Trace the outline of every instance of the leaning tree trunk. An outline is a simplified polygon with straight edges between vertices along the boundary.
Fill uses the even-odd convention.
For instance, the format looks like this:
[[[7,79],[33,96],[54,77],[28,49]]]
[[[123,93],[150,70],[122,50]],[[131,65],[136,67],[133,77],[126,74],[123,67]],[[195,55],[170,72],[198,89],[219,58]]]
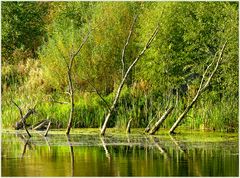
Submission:
[[[121,93],[121,91],[126,80],[130,72],[135,65],[143,55],[145,52],[150,46],[150,45],[157,34],[159,29],[159,26],[157,26],[154,31],[152,35],[146,44],[144,48],[141,52],[135,59],[129,67],[126,72],[119,86],[114,99],[112,106],[111,106],[109,111],[106,117],[103,125],[101,131],[101,135],[105,135],[105,133],[107,126],[108,121],[112,114],[115,109],[117,102]]]
[[[196,102],[200,95],[202,94],[209,84],[212,78],[218,67],[223,55],[223,53],[225,49],[227,41],[226,41],[223,46],[221,50],[218,58],[214,69],[213,70],[211,74],[205,83],[204,85],[204,82],[205,76],[207,73],[209,69],[212,65],[214,63],[215,59],[213,59],[212,63],[207,67],[202,77],[202,79],[198,90],[197,93],[192,101],[186,108],[182,114],[181,114],[172,127],[169,132],[171,134],[173,134],[175,129],[177,128],[180,123],[185,117],[189,111],[193,106]],[[215,58],[217,54],[216,52],[215,56]]]
[[[160,126],[163,122],[168,116],[172,111],[174,108],[173,106],[171,107],[164,113],[162,117],[158,120],[150,131],[149,134],[153,135],[154,134],[159,130]]]

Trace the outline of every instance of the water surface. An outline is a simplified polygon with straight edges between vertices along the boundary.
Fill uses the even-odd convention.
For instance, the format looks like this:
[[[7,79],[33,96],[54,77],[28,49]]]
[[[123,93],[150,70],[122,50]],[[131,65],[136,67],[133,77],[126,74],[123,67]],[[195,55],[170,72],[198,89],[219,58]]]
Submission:
[[[62,134],[51,134],[46,138],[39,134],[34,134],[29,140],[24,132],[14,133],[2,133],[2,176],[238,176],[239,170],[238,139],[227,136],[208,141],[204,140],[199,141],[188,139],[188,136],[173,136],[165,135],[151,136],[140,134],[123,135],[114,134],[101,137],[96,133],[88,134],[73,134],[68,137]]]

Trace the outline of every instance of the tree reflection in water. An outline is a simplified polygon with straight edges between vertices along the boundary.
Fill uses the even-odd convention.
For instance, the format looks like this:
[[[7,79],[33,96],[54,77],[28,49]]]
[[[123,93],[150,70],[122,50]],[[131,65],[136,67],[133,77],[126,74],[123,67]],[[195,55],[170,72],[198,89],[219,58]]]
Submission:
[[[102,143],[103,149],[104,147],[105,154],[109,161],[110,161],[111,158],[108,150],[106,146],[105,140],[103,139],[106,139],[102,136],[100,136],[100,139]]]
[[[27,138],[25,138],[23,134],[18,133],[16,134],[18,137],[19,138],[23,141],[24,145],[22,153],[21,158],[23,158],[26,152],[27,147],[27,145],[30,150],[34,148],[32,148],[31,140],[30,142],[31,137]]]
[[[70,140],[70,135],[66,135],[68,144],[70,149],[71,164],[71,176],[74,176],[74,153],[72,144]]]
[[[160,145],[159,138],[155,137],[151,135],[150,134],[150,138],[153,143],[154,143],[155,147],[159,150],[161,154],[163,154],[166,159],[169,159],[170,157],[166,150],[166,148],[165,150],[161,144]]]
[[[200,170],[199,167],[198,159],[195,159],[191,158],[188,152],[188,149],[186,144],[183,143],[185,142],[182,142],[176,139],[177,138],[171,135],[169,135],[171,139],[178,149],[183,153],[186,158],[188,163],[190,166],[193,165],[194,172],[196,173],[196,176],[200,176],[201,177],[202,175]]]

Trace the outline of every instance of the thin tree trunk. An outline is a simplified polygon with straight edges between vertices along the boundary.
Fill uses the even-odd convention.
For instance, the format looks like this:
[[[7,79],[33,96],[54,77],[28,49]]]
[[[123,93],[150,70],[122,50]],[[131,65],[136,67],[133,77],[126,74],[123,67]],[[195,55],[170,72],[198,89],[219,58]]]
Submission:
[[[130,132],[131,127],[131,123],[133,119],[131,118],[128,122],[126,130],[126,133],[130,133],[131,131]]]
[[[27,113],[26,113],[23,117],[20,113],[21,117],[20,121],[16,122],[15,128],[16,130],[24,128],[23,123],[26,125],[26,119],[31,115],[35,113],[35,110],[33,109],[29,109]]]
[[[129,43],[129,41],[131,37],[133,30],[134,25],[137,19],[137,16],[135,16],[130,28],[129,34],[126,42],[123,48],[122,52],[122,56],[121,60],[122,64],[122,79],[124,77],[125,71],[125,59],[124,61],[125,56],[125,52],[127,47]]]
[[[158,120],[150,131],[149,134],[153,135],[154,134],[159,130],[160,126],[163,122],[168,116],[174,108],[173,106],[171,107],[164,113],[162,117]]]
[[[172,127],[169,132],[171,134],[173,134],[175,129],[177,128],[180,123],[185,117],[189,111],[192,107],[199,97],[207,87],[209,84],[212,78],[218,67],[223,55],[224,50],[226,46],[227,41],[226,41],[223,46],[221,50],[217,61],[214,69],[209,77],[205,83],[204,85],[205,76],[210,68],[214,62],[215,58],[212,62],[206,69],[204,73],[198,90],[197,93],[190,104],[188,105],[182,114],[181,114]]]
[[[149,39],[144,48],[141,52],[135,59],[131,65],[130,65],[125,74],[119,86],[114,99],[112,106],[111,106],[109,111],[106,117],[103,125],[101,131],[101,135],[105,135],[106,127],[107,129],[107,124],[113,112],[114,111],[122,89],[125,81],[129,74],[131,70],[143,55],[145,52],[150,46],[150,45],[157,34],[159,29],[159,26],[157,26],[154,31],[152,35]]]
[[[74,89],[72,79],[72,68],[75,57],[78,55],[83,46],[86,42],[90,34],[90,30],[85,37],[83,41],[79,47],[76,52],[70,55],[70,59],[69,63],[67,67],[68,71],[67,71],[69,87],[69,91],[71,103],[71,109],[69,115],[69,119],[67,128],[66,133],[68,136],[72,127],[73,120],[74,114]]]
[[[69,90],[70,95],[71,105],[71,110],[69,114],[69,120],[66,133],[68,135],[70,133],[70,129],[72,128],[73,117],[74,111],[74,104],[75,106],[74,101],[74,93],[72,79],[71,74],[71,70],[68,71],[69,88],[70,92]]]

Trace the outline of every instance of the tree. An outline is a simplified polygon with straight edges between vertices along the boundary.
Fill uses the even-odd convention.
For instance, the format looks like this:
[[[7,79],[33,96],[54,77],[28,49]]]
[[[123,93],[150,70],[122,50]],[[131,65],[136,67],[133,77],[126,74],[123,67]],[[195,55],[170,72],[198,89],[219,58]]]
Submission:
[[[187,106],[183,113],[181,114],[172,127],[169,132],[171,134],[173,134],[175,129],[177,128],[181,121],[182,121],[189,111],[197,101],[199,97],[204,91],[208,86],[212,78],[219,66],[219,64],[223,57],[223,53],[225,49],[226,45],[226,42],[225,42],[220,52],[219,51],[219,56],[216,62],[215,61],[215,59],[209,64],[203,74],[202,79],[197,92],[191,103]],[[214,63],[216,63],[214,68],[210,74],[207,73],[209,72],[207,71],[211,69],[210,68]],[[207,79],[205,78],[207,74],[209,75],[209,77]]]
[[[72,77],[72,71],[73,63],[75,58],[79,53],[83,46],[86,42],[89,36],[90,32],[89,31],[83,40],[83,41],[80,45],[78,49],[77,49],[75,53],[73,50],[70,54],[69,64],[68,62],[67,67],[67,74],[69,85],[68,83],[69,88],[69,92],[71,104],[71,109],[69,117],[69,120],[66,133],[68,135],[70,133],[70,129],[72,128],[73,117],[74,111],[74,91]],[[65,58],[64,60],[66,60]]]

